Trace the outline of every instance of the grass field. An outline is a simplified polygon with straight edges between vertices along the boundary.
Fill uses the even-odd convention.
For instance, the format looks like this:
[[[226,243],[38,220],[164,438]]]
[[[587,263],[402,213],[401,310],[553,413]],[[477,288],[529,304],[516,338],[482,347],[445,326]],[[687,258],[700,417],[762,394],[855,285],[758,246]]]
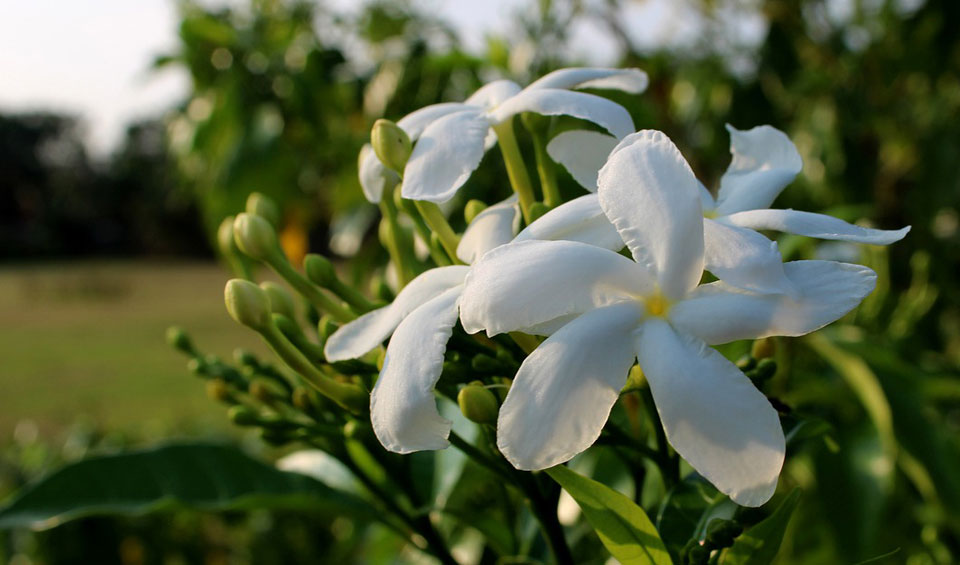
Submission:
[[[214,263],[112,262],[80,262],[37,265],[0,267],[0,437],[5,440],[20,420],[32,419],[42,431],[52,433],[71,423],[83,420],[117,429],[170,430],[181,428],[225,429],[224,409],[205,397],[203,383],[185,370],[185,358],[167,346],[164,339],[165,328],[175,323],[187,329],[202,350],[228,358],[237,345],[262,350],[256,337],[227,317],[221,296],[228,274]]]

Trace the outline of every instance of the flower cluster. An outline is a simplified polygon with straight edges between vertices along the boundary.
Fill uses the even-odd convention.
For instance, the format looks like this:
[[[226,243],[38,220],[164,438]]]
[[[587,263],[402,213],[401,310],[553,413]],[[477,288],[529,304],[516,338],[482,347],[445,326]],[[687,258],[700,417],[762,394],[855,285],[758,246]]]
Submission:
[[[343,324],[324,342],[323,361],[334,364],[364,357],[389,341],[368,403],[373,430],[384,448],[399,453],[447,448],[452,424],[438,410],[435,390],[444,372],[448,343],[455,333],[478,348],[512,339],[526,354],[495,417],[498,450],[517,469],[538,470],[564,463],[598,440],[631,372],[641,372],[652,394],[667,441],[699,473],[740,505],[757,506],[771,498],[785,457],[785,441],[777,410],[749,378],[711,346],[738,340],[803,335],[831,323],[855,308],[874,288],[877,275],[867,267],[831,261],[783,261],[777,245],[760,231],[780,231],[810,237],[873,244],[892,244],[910,230],[886,231],[855,226],[829,216],[769,207],[803,167],[800,155],[785,134],[767,125],[743,131],[730,127],[732,161],[715,196],[699,181],[677,147],[663,132],[636,129],[628,112],[613,101],[580,89],[616,90],[640,95],[648,78],[638,69],[568,69],[551,73],[524,88],[509,81],[492,82],[461,103],[431,105],[394,122],[379,121],[359,159],[360,180],[366,197],[383,211],[380,237],[389,253],[399,292],[388,305],[376,308],[361,301],[332,310]],[[487,208],[471,201],[466,211],[469,224],[462,235],[453,231],[439,205],[452,199],[494,144],[499,144],[514,196]],[[541,172],[542,202],[536,198],[512,125],[518,114],[534,135],[539,163],[548,157],[561,164],[588,193],[564,203],[551,175]],[[547,139],[535,125],[540,116],[568,115],[605,130],[569,130]],[[434,267],[424,270],[404,251],[402,220],[408,219]],[[356,391],[352,389],[343,406],[355,409]],[[324,385],[342,398],[343,382]],[[237,241],[252,228],[237,221]],[[233,288],[233,297],[245,298],[244,288]]]

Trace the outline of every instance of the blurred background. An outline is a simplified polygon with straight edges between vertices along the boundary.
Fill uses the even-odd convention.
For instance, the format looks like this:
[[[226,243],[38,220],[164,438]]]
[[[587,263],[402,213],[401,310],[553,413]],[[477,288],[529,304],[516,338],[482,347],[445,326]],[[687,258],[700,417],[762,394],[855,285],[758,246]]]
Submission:
[[[785,238],[780,245],[788,259],[827,257],[865,262],[880,273],[881,286],[836,337],[850,346],[838,354],[832,345],[794,345],[790,382],[778,383],[785,402],[821,416],[832,432],[790,461],[786,473],[808,490],[781,557],[781,563],[876,562],[954,563],[960,553],[960,435],[960,217],[960,4],[949,0],[645,0],[499,0],[494,2],[210,0],[76,3],[47,0],[6,5],[0,32],[0,500],[32,477],[85,454],[174,437],[211,437],[267,449],[230,429],[223,413],[163,341],[169,324],[185,326],[204,349],[227,359],[236,346],[259,350],[255,338],[232,322],[222,307],[222,285],[229,276],[214,254],[215,231],[223,217],[240,212],[250,191],[261,191],[281,204],[284,248],[294,259],[308,250],[376,262],[375,209],[363,200],[356,177],[357,154],[375,118],[396,118],[430,103],[462,99],[488,80],[505,77],[523,83],[563,65],[636,66],[649,72],[652,87],[642,96],[614,96],[631,111],[638,128],[660,128],[675,140],[704,183],[713,188],[730,160],[725,126],[775,125],[796,141],[805,170],[778,200],[778,207],[819,211],[880,228],[914,227],[905,240],[882,250]],[[68,562],[82,540],[102,539],[100,563],[283,563],[372,549],[368,539],[316,517],[277,515],[207,516],[184,513],[175,519],[82,520],[40,534],[4,533],[0,546],[13,564]],[[502,168],[494,153],[463,194],[491,202],[507,188],[494,183]],[[283,551],[264,541],[279,534],[288,542]],[[565,191],[579,190],[563,172]]]

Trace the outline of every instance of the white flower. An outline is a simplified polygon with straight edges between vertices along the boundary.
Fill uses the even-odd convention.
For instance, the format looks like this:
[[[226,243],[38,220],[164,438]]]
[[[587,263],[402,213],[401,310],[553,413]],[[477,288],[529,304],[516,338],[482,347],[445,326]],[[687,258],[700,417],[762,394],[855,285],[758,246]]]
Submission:
[[[759,126],[744,132],[727,125],[731,138],[731,164],[721,179],[719,193],[716,201],[705,187],[698,185],[703,216],[705,243],[705,268],[725,282],[757,292],[795,293],[784,273],[778,246],[754,230],[773,230],[816,238],[882,245],[901,240],[911,228],[880,230],[856,226],[830,216],[793,210],[767,209],[783,189],[802,169],[802,161],[794,145],[784,133],[770,126]],[[581,185],[594,192],[597,188],[597,174],[611,152],[629,145],[636,138],[632,136],[619,142],[614,138],[598,132],[573,130],[559,134],[548,145],[548,151],[553,159],[562,164]],[[586,242],[619,250],[611,225],[604,225],[600,203],[595,195],[587,195],[557,208],[543,218],[536,230],[520,234],[519,239],[549,239],[554,220],[569,228],[577,215],[593,226],[593,239]]]
[[[633,93],[641,93],[648,84],[647,75],[638,69],[571,68],[551,72],[523,89],[510,80],[501,80],[485,85],[462,103],[444,103],[427,106],[404,117],[397,123],[416,144],[404,170],[402,192],[404,198],[441,203],[450,199],[478,166],[485,152],[496,140],[492,127],[505,122],[521,112],[533,112],[544,115],[568,115],[596,123],[620,139],[635,130],[629,113],[620,105],[601,97],[571,90],[584,88],[615,89]],[[360,178],[365,196],[372,202],[378,202],[382,193],[384,168],[370,149],[360,154]]]
[[[704,227],[698,182],[677,148],[661,132],[639,132],[610,156],[599,177],[599,203],[634,257],[633,261],[610,250],[573,241],[521,241],[491,250],[474,265],[467,276],[460,303],[461,322],[468,333],[486,330],[489,335],[512,331],[551,334],[522,364],[499,414],[498,447],[516,468],[534,470],[560,464],[590,446],[598,438],[636,357],[645,374],[670,444],[700,473],[740,505],[761,505],[773,494],[786,448],[777,412],[738,368],[708,345],[775,335],[802,335],[826,325],[852,309],[874,288],[876,275],[866,267],[823,261],[799,261],[785,264],[786,276],[796,290],[795,296],[755,293],[720,282],[698,286],[704,266]]]

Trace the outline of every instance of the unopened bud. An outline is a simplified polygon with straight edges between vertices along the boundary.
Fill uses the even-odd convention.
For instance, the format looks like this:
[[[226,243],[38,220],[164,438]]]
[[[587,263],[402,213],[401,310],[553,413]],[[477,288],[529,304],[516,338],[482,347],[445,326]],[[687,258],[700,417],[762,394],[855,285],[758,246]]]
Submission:
[[[547,205],[542,202],[535,202],[531,204],[529,211],[530,218],[530,222],[532,222],[546,214],[550,209]]]
[[[259,332],[266,328],[271,321],[270,303],[265,292],[258,286],[252,282],[241,279],[233,279],[227,282],[225,290],[225,302],[228,312],[235,321]]]
[[[460,408],[464,416],[468,419],[476,423],[485,424],[492,424],[496,423],[499,409],[499,405],[495,396],[479,382],[476,381],[463,387],[458,394],[457,400]]]
[[[313,410],[314,406],[313,400],[309,391],[302,387],[298,387],[293,391],[292,398],[292,402],[295,407],[300,410],[308,413]]]
[[[720,549],[728,547],[732,545],[735,538],[743,532],[744,527],[736,522],[727,520],[716,519],[710,522],[706,531],[706,542],[714,549]]]
[[[275,229],[279,228],[281,219],[280,209],[273,200],[259,192],[253,192],[248,196],[245,209],[247,213],[259,216],[267,220]]]
[[[272,446],[277,447],[284,445],[290,442],[292,438],[285,431],[269,429],[260,429],[260,439]]]
[[[259,421],[257,415],[254,411],[247,407],[242,405],[237,405],[231,407],[228,411],[228,417],[231,422],[236,425],[245,427],[258,425]]]
[[[304,268],[307,276],[311,281],[320,286],[325,288],[329,288],[337,282],[337,276],[334,267],[330,260],[324,256],[316,254],[307,254],[304,260]]]
[[[225,381],[219,378],[210,379],[206,384],[206,390],[208,397],[215,401],[224,402],[232,402],[232,396],[229,387]]]
[[[412,143],[407,133],[394,122],[379,118],[374,124],[371,133],[371,144],[379,160],[388,168],[398,172],[402,172],[412,152]]]
[[[261,216],[247,213],[237,215],[233,225],[234,236],[237,247],[244,253],[254,259],[265,261],[277,252],[278,246],[276,232],[269,222]]]
[[[246,367],[259,367],[259,362],[254,354],[242,348],[236,348],[233,353],[234,361],[239,365]]]
[[[474,356],[471,361],[471,368],[475,371],[482,373],[497,373],[504,369],[504,365],[497,359],[488,355],[480,353]]]
[[[776,352],[776,343],[775,339],[771,337],[755,340],[752,345],[751,352],[751,356],[759,360],[773,357]]]
[[[226,257],[230,257],[238,251],[235,241],[234,230],[233,224],[235,220],[235,216],[227,216],[221,223],[217,232],[217,240],[219,249],[221,254]]]
[[[464,209],[464,218],[467,224],[470,224],[482,211],[486,209],[487,205],[480,200],[472,199],[467,202]]]
[[[286,289],[277,283],[270,281],[263,281],[259,286],[266,294],[269,300],[270,308],[273,313],[281,314],[295,320],[295,305],[292,297]]]
[[[170,326],[166,332],[166,339],[168,344],[175,349],[187,354],[191,355],[195,354],[195,349],[189,336],[183,329],[178,326]]]
[[[748,354],[749,355],[744,355],[737,360],[736,364],[739,369],[744,372],[750,371],[756,367],[757,362],[755,358]]]
[[[187,366],[188,371],[192,374],[199,376],[201,376],[205,374],[206,369],[205,365],[201,359],[197,358],[193,358],[188,361]]]
[[[749,377],[756,382],[761,383],[771,378],[776,374],[777,368],[776,362],[772,359],[766,358],[768,359],[761,359],[757,364],[756,368],[746,374]]]
[[[248,387],[248,393],[259,401],[268,404],[274,401],[285,397],[285,391],[276,383],[268,379],[260,377],[261,378],[254,378],[250,383]]]

